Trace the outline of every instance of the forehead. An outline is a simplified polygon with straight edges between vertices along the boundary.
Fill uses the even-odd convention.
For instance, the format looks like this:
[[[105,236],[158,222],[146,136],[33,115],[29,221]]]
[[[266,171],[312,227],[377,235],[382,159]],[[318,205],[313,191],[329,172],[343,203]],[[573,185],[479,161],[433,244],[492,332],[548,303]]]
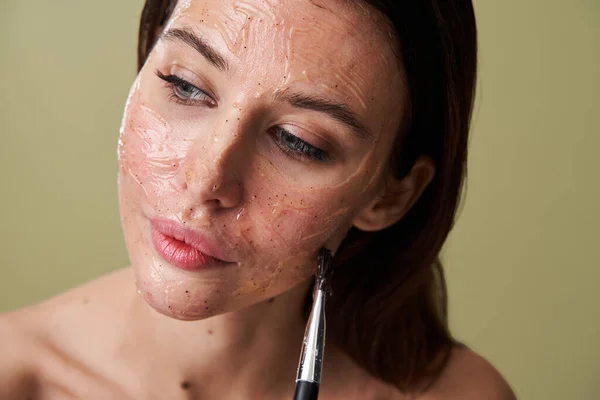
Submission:
[[[390,107],[395,108],[394,116],[400,114],[397,110],[402,102],[403,78],[396,55],[392,29],[381,14],[360,1],[331,0],[180,0],[170,22],[171,26],[185,25],[198,28],[214,45],[231,58],[233,73],[244,77],[248,84],[260,81],[265,91],[269,85],[280,91],[291,85],[316,88],[319,93],[346,102],[358,113],[386,113]]]

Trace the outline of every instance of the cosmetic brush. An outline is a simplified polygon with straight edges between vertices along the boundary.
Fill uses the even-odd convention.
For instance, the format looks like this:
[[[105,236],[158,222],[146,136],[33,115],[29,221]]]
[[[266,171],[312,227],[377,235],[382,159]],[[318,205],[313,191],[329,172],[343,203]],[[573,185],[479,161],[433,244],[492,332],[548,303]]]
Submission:
[[[325,306],[326,296],[329,290],[329,280],[331,272],[330,264],[331,262],[331,252],[325,248],[321,248],[318,258],[318,266],[315,283],[312,309],[307,323],[297,375],[295,390],[293,400],[316,400],[318,397],[322,368],[325,342]]]

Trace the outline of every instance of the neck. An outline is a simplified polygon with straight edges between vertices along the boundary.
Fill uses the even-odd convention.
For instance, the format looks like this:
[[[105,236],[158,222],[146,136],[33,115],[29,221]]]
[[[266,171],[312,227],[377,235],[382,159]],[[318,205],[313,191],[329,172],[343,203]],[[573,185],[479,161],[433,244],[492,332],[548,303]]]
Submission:
[[[305,326],[302,310],[305,297],[313,281],[309,280],[272,299],[258,303],[247,308],[198,321],[180,321],[160,314],[151,308],[138,296],[133,299],[132,314],[135,328],[134,341],[138,349],[152,349],[153,358],[160,364],[161,370],[172,371],[174,383],[185,389],[192,390],[208,398],[229,398],[228,393],[240,398],[267,398],[259,394],[270,393],[279,397],[293,389]]]

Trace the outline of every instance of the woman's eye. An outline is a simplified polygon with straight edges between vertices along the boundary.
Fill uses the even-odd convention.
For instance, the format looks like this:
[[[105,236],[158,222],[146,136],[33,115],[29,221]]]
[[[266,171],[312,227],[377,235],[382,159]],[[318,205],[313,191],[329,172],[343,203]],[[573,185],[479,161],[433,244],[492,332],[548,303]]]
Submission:
[[[294,135],[282,128],[276,126],[274,133],[275,139],[277,144],[285,154],[301,159],[306,158],[312,161],[323,162],[328,160],[328,155],[324,151],[313,146]]]
[[[216,104],[214,100],[202,90],[176,75],[165,75],[157,70],[156,75],[165,82],[172,92],[171,98],[180,104],[189,105],[194,105],[199,103],[208,104],[211,106],[215,106]]]

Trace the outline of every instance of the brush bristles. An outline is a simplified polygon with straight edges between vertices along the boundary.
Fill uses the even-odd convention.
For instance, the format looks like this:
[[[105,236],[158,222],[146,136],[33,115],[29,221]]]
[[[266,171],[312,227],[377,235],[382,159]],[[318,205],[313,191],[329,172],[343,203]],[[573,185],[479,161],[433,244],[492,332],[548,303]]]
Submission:
[[[320,290],[328,290],[329,284],[329,279],[331,275],[332,271],[331,264],[331,252],[325,248],[321,248],[318,256],[317,283]]]

